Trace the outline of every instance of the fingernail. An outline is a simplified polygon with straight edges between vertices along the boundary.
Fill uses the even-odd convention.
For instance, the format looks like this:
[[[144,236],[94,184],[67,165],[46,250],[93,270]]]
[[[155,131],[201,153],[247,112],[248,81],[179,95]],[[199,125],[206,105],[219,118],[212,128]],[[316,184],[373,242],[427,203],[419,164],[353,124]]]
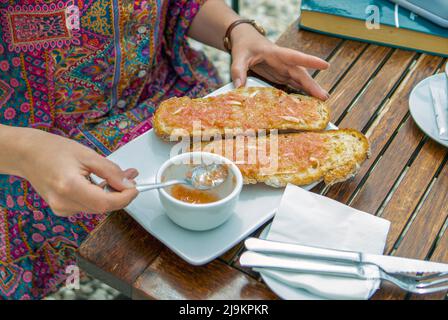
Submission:
[[[139,175],[139,172],[137,171],[133,174],[132,175],[130,178],[134,179],[135,178]]]
[[[237,88],[239,88],[241,85],[241,81],[238,77],[237,79],[235,79],[234,83],[234,87]]]
[[[134,183],[130,180],[126,178],[125,177],[122,181],[123,186],[126,188],[133,188],[135,187],[135,183]]]
[[[135,178],[139,175],[139,174],[138,170],[137,170],[133,168],[131,169],[129,169],[130,175],[129,173],[128,178],[134,179]]]

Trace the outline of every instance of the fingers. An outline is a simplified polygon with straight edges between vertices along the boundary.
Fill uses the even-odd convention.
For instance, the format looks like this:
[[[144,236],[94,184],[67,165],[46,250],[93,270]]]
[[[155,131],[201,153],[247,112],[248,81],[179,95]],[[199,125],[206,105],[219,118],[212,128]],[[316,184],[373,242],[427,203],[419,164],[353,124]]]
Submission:
[[[133,168],[129,168],[124,171],[125,175],[126,178],[132,181],[133,180],[137,177],[139,173],[138,173],[137,169]]]
[[[82,212],[86,212],[94,214],[102,214],[124,208],[139,194],[136,188],[126,189],[120,192],[106,192],[99,186],[93,184],[82,175],[77,174],[73,176],[66,175],[54,187],[46,200],[49,205],[55,214],[59,216],[69,216],[76,213]],[[130,179],[136,172],[127,170]]]
[[[292,79],[291,78],[288,82],[288,85],[293,88],[299,90],[301,90],[303,88],[301,84],[298,82]]]
[[[288,83],[287,82],[289,78],[290,78],[288,72],[287,72],[283,74],[275,69],[274,68],[276,67],[271,67],[265,64],[260,64],[252,67],[251,68],[255,73],[275,83],[282,84]]]
[[[301,67],[296,68],[291,70],[290,73],[291,78],[289,82],[290,85],[297,88],[300,84],[300,88],[304,90],[311,95],[318,98],[322,100],[326,100],[329,98],[329,94],[311,77],[305,69]]]
[[[246,55],[239,54],[234,54],[232,63],[231,68],[231,77],[234,84],[234,87],[237,88],[245,85],[247,77],[247,72],[249,68],[249,61],[247,56],[246,58]]]
[[[133,183],[135,183],[134,179],[138,176],[138,172],[137,170],[133,168],[129,168],[124,171],[125,175],[125,177]],[[106,180],[104,180],[98,185],[102,188],[103,188],[108,184]]]
[[[138,170],[131,168],[124,171],[117,165],[111,161],[95,153],[94,155],[89,155],[87,159],[84,161],[87,166],[89,170],[88,171],[106,180],[109,185],[114,189],[118,191],[122,191],[126,189],[133,188],[135,187],[132,181],[138,174]]]
[[[291,65],[303,66],[307,68],[323,70],[329,68],[329,63],[324,60],[319,58],[315,56],[309,55],[289,48],[279,47],[278,51],[278,55],[282,57],[280,59]]]
[[[134,188],[125,189],[120,192],[106,192],[100,187],[89,182],[88,180],[77,182],[78,187],[76,192],[77,202],[85,207],[85,211],[90,213],[101,214],[121,209],[125,207],[138,195],[138,191]]]

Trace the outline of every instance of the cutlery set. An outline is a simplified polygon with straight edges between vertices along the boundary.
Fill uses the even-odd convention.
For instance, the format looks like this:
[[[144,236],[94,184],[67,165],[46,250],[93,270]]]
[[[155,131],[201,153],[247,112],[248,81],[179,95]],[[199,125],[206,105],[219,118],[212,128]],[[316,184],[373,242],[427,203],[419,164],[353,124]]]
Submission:
[[[259,270],[268,269],[299,273],[326,275],[336,276],[366,280],[382,280],[390,282],[406,291],[418,294],[428,294],[448,290],[448,264],[397,257],[314,247],[252,238],[248,238],[244,243],[248,250],[239,258],[242,266],[255,268]]]

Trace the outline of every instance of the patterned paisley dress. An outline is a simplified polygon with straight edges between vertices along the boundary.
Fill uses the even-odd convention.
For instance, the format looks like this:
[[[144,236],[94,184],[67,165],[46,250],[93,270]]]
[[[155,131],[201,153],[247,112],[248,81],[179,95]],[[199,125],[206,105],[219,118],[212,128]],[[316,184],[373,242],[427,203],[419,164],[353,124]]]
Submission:
[[[202,95],[219,85],[219,80],[216,71],[202,54],[191,49],[186,42],[186,33],[191,22],[204,0],[0,0],[0,124],[36,128],[75,139],[102,154],[106,155],[151,128],[151,117],[159,102],[171,96],[187,95],[192,96]],[[0,175],[0,299],[38,299],[58,289],[67,279],[66,267],[75,264],[74,251],[103,217],[86,213],[67,218],[56,217],[27,181],[14,176]]]

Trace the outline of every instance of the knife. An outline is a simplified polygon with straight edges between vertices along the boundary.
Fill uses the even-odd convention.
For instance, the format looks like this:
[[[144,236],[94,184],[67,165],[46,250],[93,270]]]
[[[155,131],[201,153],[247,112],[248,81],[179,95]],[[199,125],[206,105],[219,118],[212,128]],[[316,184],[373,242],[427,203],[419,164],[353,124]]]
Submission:
[[[448,85],[445,85],[447,91],[445,95],[443,94],[445,90],[444,85],[442,80],[429,79],[429,87],[434,109],[434,110],[439,137],[444,140],[448,140]]]
[[[375,266],[367,265],[368,270],[364,268],[364,265],[346,264],[330,264],[321,260],[314,260],[302,259],[295,257],[289,257],[284,255],[280,256],[273,256],[251,251],[246,251],[241,256],[239,261],[241,266],[246,267],[260,268],[264,268],[311,274],[325,275],[340,276],[352,278],[361,278],[368,279],[377,276],[376,270],[378,270]]]
[[[245,241],[245,245],[248,250],[260,253],[272,254],[276,256],[290,256],[318,260],[324,260],[332,262],[336,262],[354,265],[361,264],[372,264],[380,267],[386,271],[392,273],[429,273],[448,272],[448,264],[434,262],[421,260],[390,256],[381,255],[366,253],[323,248],[280,242],[265,240],[254,238],[249,238]]]

